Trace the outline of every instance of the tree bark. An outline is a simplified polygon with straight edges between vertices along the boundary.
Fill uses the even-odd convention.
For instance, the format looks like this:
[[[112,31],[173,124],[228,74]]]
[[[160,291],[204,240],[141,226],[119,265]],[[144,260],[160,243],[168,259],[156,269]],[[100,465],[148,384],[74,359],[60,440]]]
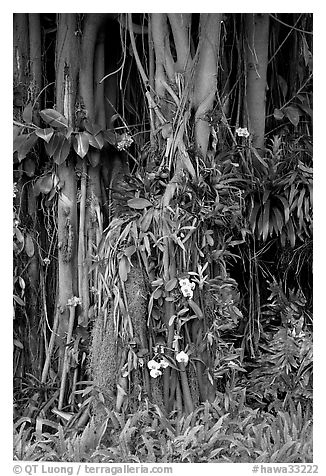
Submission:
[[[220,36],[221,14],[201,14],[200,19],[200,39],[197,51],[198,59],[198,63],[196,67],[195,83],[194,90],[195,122],[195,136],[197,147],[205,158],[208,146],[210,129],[209,120],[206,115],[212,107],[214,102],[217,86],[218,55],[220,40]]]
[[[246,53],[247,80],[246,97],[246,103],[248,127],[249,131],[252,135],[252,144],[261,154],[264,148],[266,91],[267,85],[266,79],[267,75],[268,55],[269,21],[269,14],[246,14],[245,17],[246,30],[247,34]]]
[[[42,86],[42,51],[41,36],[40,13],[33,13],[29,15],[29,29],[30,51],[30,87],[32,91],[33,109],[33,122],[37,125],[39,125],[39,119],[38,110],[41,109],[41,101],[38,95],[40,93]]]
[[[69,318],[69,309],[67,305],[68,300],[77,294],[77,269],[76,262],[77,214],[76,191],[76,180],[74,167],[68,157],[66,163],[58,166],[58,174],[60,182],[64,184],[59,197],[58,206],[58,247],[59,293],[58,306],[61,314],[58,329],[59,337],[61,344],[65,344],[64,337],[68,330]],[[56,105],[58,112],[64,114],[68,121],[68,125],[73,127],[75,122],[75,105],[78,69],[79,64],[78,57],[78,41],[75,33],[77,29],[77,14],[64,14],[58,14],[57,42],[56,47]]]

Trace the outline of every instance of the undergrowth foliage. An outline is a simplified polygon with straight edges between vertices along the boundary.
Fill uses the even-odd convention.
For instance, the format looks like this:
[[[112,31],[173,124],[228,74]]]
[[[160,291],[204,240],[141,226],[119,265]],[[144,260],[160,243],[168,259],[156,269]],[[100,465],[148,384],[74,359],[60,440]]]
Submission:
[[[277,415],[255,409],[245,405],[245,388],[228,401],[222,392],[214,402],[200,405],[193,413],[182,417],[172,414],[168,419],[156,405],[130,415],[108,411],[104,425],[95,433],[90,423],[78,434],[69,432],[60,425],[56,434],[32,432],[25,429],[26,422],[15,425],[14,436],[14,458],[19,460],[56,461],[106,463],[118,463],[122,462],[137,463],[169,463],[240,462],[289,463],[312,462],[312,422],[310,413],[303,411],[300,402],[296,405],[292,402],[288,411],[278,411]],[[103,441],[104,431],[106,435],[105,445]]]

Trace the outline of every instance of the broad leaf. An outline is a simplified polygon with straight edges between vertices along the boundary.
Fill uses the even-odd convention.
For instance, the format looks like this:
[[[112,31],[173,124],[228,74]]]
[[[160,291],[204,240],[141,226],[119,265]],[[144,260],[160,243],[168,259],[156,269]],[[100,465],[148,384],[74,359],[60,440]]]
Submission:
[[[103,136],[106,142],[107,142],[112,145],[115,145],[116,143],[116,138],[115,134],[111,131],[110,130],[107,130],[103,131]]]
[[[83,159],[87,153],[89,148],[89,134],[86,132],[80,132],[75,136],[75,140],[73,142],[74,149],[78,156],[82,158]]]
[[[54,154],[57,148],[60,143],[60,135],[62,135],[61,133],[55,132],[48,143],[46,141],[45,146],[45,148],[48,155],[51,158]]]
[[[53,186],[53,179],[52,174],[49,173],[39,178],[36,182],[34,186],[34,195],[37,196],[41,193],[46,194],[50,192]]]
[[[90,163],[92,167],[96,167],[100,162],[100,151],[98,150],[89,150],[88,154],[88,158]]]
[[[84,123],[86,131],[87,131],[93,136],[95,136],[101,132],[102,130],[101,126],[95,123],[94,124],[92,123],[88,120],[87,119]]]
[[[138,210],[144,209],[148,207],[152,207],[153,205],[149,200],[142,198],[135,198],[127,200],[127,203],[129,207],[135,209],[140,209]]]
[[[34,244],[30,234],[28,233],[26,233],[25,238],[25,246],[24,248],[27,255],[27,256],[31,258],[34,254]]]
[[[20,132],[23,129],[19,126],[15,125],[13,127],[13,141],[15,141],[15,140],[18,136]]]
[[[165,286],[165,290],[168,292],[172,291],[176,286],[178,282],[177,278],[173,278],[167,282]]]
[[[128,276],[128,272],[130,271],[130,264],[128,260],[125,256],[122,256],[122,257],[119,262],[119,275],[122,282],[124,282],[126,281]]]
[[[124,255],[129,258],[135,253],[137,248],[136,247],[135,245],[132,245],[128,247],[124,250]]]
[[[18,150],[18,160],[21,162],[26,156],[30,151],[37,141],[37,137],[34,132],[32,133],[27,135],[28,137],[22,143]],[[17,139],[20,137],[22,136],[18,136]]]
[[[59,165],[63,163],[65,161],[69,154],[70,150],[70,142],[63,134],[59,133],[56,134],[60,134],[57,147],[54,153],[53,158],[55,163]]]
[[[29,134],[20,134],[22,135],[18,135],[14,136],[13,145],[13,152],[15,152],[19,150],[29,137]]]
[[[273,114],[275,119],[278,120],[282,120],[284,117],[284,113],[279,109],[275,108]]]
[[[54,131],[52,128],[46,128],[44,129],[38,128],[35,130],[35,134],[42,139],[48,144],[53,135]]]
[[[65,128],[68,126],[68,122],[66,118],[61,114],[55,110],[53,109],[45,109],[41,111],[40,110],[40,115],[43,120],[48,124],[53,127],[60,128]]]
[[[32,123],[32,103],[28,103],[24,109],[23,111],[22,118],[23,116],[23,121],[27,123]]]
[[[295,106],[288,106],[283,109],[285,115],[295,127],[298,125],[300,118],[300,113],[299,109]]]
[[[28,177],[33,177],[35,173],[35,161],[31,158],[26,158],[23,163],[23,167],[24,171]]]
[[[102,132],[95,135],[90,135],[92,134],[85,133],[88,134],[89,140],[89,144],[95,148],[98,149],[102,149],[105,143]]]
[[[189,299],[188,303],[189,305],[195,313],[199,319],[201,319],[203,318],[203,314],[199,306],[191,299]]]
[[[17,295],[13,295],[13,299],[17,302],[16,303],[22,306],[25,306],[25,302],[18,296]]]

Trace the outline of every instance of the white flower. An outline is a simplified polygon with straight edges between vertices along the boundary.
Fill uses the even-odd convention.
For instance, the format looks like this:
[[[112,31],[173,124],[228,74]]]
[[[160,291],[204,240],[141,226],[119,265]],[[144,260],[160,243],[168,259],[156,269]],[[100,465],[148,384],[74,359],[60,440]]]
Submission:
[[[159,362],[161,368],[163,368],[163,369],[168,367],[169,365],[167,361],[163,359]]]
[[[118,151],[119,150],[124,150],[129,148],[134,141],[133,141],[132,137],[129,134],[123,133],[120,140],[117,144]]]
[[[181,290],[184,296],[185,297],[192,298],[193,296],[193,290],[189,287],[183,287]]]
[[[186,297],[192,298],[193,296],[193,290],[195,287],[195,283],[190,282],[188,278],[184,278],[179,280],[179,284],[181,289],[182,294]]]
[[[179,284],[181,288],[185,286],[187,286],[191,283],[190,282],[188,278],[181,278],[183,279],[179,279]]]
[[[160,363],[152,359],[152,360],[149,361],[148,364],[147,363],[149,369],[154,370],[158,370],[160,367]]]
[[[67,305],[70,306],[76,307],[77,305],[81,305],[82,303],[82,302],[81,298],[79,298],[75,296],[73,297],[69,299],[68,298]]]
[[[153,368],[150,372],[151,377],[156,378],[161,375],[162,375],[162,372],[160,370],[156,369]]]
[[[49,258],[44,258],[43,261],[44,266],[45,265],[49,265],[51,261],[50,260]]]
[[[189,360],[189,358],[187,354],[183,351],[179,352],[176,356],[176,360],[181,363],[181,362],[187,364]]]
[[[236,132],[236,134],[240,137],[245,137],[245,138],[249,137],[250,134],[249,133],[247,128],[246,127],[242,128],[238,127],[240,128],[237,128],[235,132]]]

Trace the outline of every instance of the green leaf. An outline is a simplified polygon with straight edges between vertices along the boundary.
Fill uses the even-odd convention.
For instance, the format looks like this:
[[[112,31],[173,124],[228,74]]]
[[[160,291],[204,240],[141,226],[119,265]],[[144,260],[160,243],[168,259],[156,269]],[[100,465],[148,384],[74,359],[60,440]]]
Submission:
[[[89,144],[95,148],[98,149],[102,149],[104,145],[104,139],[102,133],[98,133],[97,135],[93,135],[87,132],[84,133],[87,134],[89,140]]]
[[[95,136],[99,134],[102,130],[101,126],[95,123],[92,123],[88,120],[87,119],[84,123],[86,131],[90,133],[90,135]]]
[[[174,289],[178,282],[177,278],[172,278],[172,279],[168,281],[165,285],[165,290],[168,292],[172,291]]]
[[[17,137],[14,144],[14,151],[17,150],[18,154],[18,159],[20,163],[26,156],[30,151],[36,142],[37,141],[37,137],[33,131],[32,133],[28,134],[24,134]],[[17,149],[17,144],[18,144],[20,143],[19,147]]]
[[[47,143],[48,143],[53,135],[54,131],[53,128],[44,128],[46,129],[37,128],[35,131],[35,133],[38,137],[42,139]]]
[[[275,119],[278,120],[282,120],[284,117],[284,113],[279,109],[275,108],[273,114]]]
[[[284,208],[284,212],[285,224],[289,221],[289,204],[285,197],[279,195],[275,195],[275,197],[279,199],[282,203]]]
[[[263,196],[262,203],[265,204],[267,200],[268,199],[271,192],[270,188],[269,190],[265,190]]]
[[[263,241],[266,241],[268,234],[270,223],[270,201],[268,200],[264,206],[263,215],[262,235]]]
[[[90,163],[92,167],[96,167],[100,162],[100,151],[98,150],[89,150],[88,154],[88,158]]]
[[[25,238],[25,244],[24,248],[27,255],[27,256],[31,258],[34,254],[35,250],[34,247],[34,243],[30,234],[28,233],[26,233]]]
[[[128,273],[130,270],[130,264],[126,256],[122,256],[122,257],[119,262],[119,275],[122,282],[124,282],[126,281],[128,277]]]
[[[110,130],[107,130],[103,131],[103,136],[105,141],[112,145],[116,145],[116,138],[115,134],[111,131]]]
[[[14,142],[16,138],[17,138],[19,134],[22,129],[22,127],[15,125],[13,125],[13,140]]]
[[[22,306],[25,306],[25,302],[18,296],[17,295],[13,295],[13,299],[14,299],[16,303]]]
[[[203,313],[202,311],[196,303],[191,299],[189,299],[188,303],[189,305],[195,313],[199,319],[202,319],[203,317]]]
[[[50,192],[53,186],[53,181],[52,174],[50,173],[39,178],[36,182],[34,186],[34,195],[37,196],[41,193],[46,194]]]
[[[62,133],[57,132],[55,133],[54,133],[48,143],[46,141],[45,144],[45,149],[49,157],[51,158],[54,154],[60,142],[60,134]]]
[[[129,258],[135,253],[137,248],[136,247],[135,245],[132,245],[128,247],[124,250],[124,255]]]
[[[281,233],[282,229],[284,225],[284,221],[283,216],[279,209],[277,207],[273,207],[273,213],[275,217],[278,232]]]
[[[23,167],[24,171],[28,177],[33,177],[35,173],[35,161],[31,158],[26,158],[23,163]]]
[[[249,219],[250,226],[251,224],[252,232],[254,233],[256,226],[256,221],[258,212],[260,209],[260,204],[258,203],[256,203],[254,207],[252,208]]]
[[[40,110],[40,115],[43,120],[48,124],[53,127],[61,128],[65,128],[68,127],[68,122],[66,118],[61,114],[55,110],[53,109],[45,109],[41,111]]]
[[[27,104],[23,111],[22,118],[23,116],[23,121],[27,123],[32,123],[32,104],[31,102]]]
[[[88,151],[89,147],[89,134],[86,132],[79,132],[75,137],[75,139],[73,143],[74,148],[76,152],[79,157],[84,158]]]
[[[153,216],[153,208],[147,210],[141,218],[141,223],[140,227],[143,232],[147,232],[151,223]]]
[[[301,211],[303,201],[305,194],[305,187],[303,187],[300,192],[300,193],[297,204],[297,215],[298,219]]]
[[[298,124],[300,119],[300,113],[299,109],[295,106],[288,106],[283,109],[285,115],[296,128]]]
[[[69,154],[70,150],[70,143],[63,134],[59,133],[56,134],[62,134],[59,138],[57,146],[53,156],[54,162],[59,165],[63,163],[65,161]]]
[[[22,134],[14,136],[13,145],[13,153],[19,150],[19,149],[24,143],[28,138],[29,136],[29,134]]]
[[[130,208],[137,209],[144,209],[148,207],[152,207],[153,205],[149,200],[142,198],[135,198],[127,200],[127,203]]]
[[[292,219],[290,219],[287,224],[287,235],[290,242],[292,248],[294,248],[295,244],[296,237],[295,235],[295,231],[293,226]]]
[[[279,86],[283,96],[283,99],[285,99],[287,94],[288,88],[287,82],[286,81],[281,75],[277,75],[278,81]]]

